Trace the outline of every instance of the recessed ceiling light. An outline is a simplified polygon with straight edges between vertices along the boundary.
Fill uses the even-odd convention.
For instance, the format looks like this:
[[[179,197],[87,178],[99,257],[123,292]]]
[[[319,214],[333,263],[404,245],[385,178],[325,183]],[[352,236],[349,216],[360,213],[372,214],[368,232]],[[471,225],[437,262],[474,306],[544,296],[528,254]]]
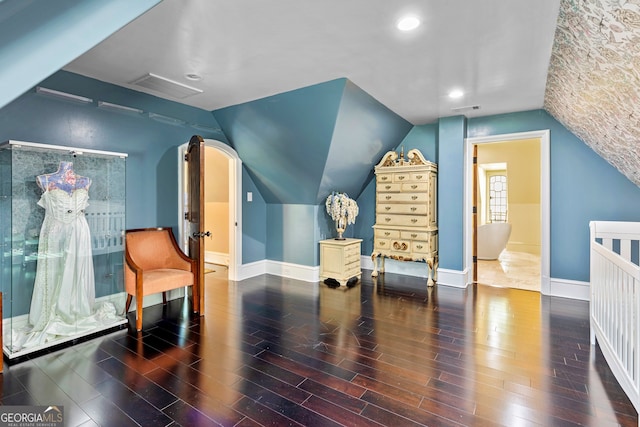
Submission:
[[[461,90],[457,89],[450,91],[448,96],[453,99],[457,99],[462,97],[464,94],[465,93]]]
[[[397,24],[397,28],[402,31],[410,31],[416,29],[420,24],[421,23],[419,19],[415,16],[407,16],[405,17],[400,19]]]
[[[188,73],[184,75],[188,80],[197,81],[201,80],[202,78],[201,76],[195,73]]]

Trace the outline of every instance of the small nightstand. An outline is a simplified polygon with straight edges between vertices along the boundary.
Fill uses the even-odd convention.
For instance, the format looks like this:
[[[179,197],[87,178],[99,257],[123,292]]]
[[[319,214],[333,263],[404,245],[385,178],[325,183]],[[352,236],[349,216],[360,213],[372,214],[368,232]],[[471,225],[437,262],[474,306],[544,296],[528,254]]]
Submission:
[[[320,241],[320,280],[333,279],[340,283],[341,286],[346,286],[347,282],[354,277],[361,278],[361,245],[362,239],[347,238],[343,240],[329,239]]]

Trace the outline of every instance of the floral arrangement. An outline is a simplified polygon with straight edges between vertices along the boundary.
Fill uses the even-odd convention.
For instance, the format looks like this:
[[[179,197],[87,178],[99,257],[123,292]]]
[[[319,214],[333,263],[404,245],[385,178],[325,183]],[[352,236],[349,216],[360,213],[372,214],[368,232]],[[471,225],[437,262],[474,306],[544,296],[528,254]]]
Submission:
[[[352,199],[345,193],[340,193],[333,191],[327,198],[325,204],[327,213],[329,214],[334,221],[338,221],[342,217],[346,218],[347,224],[354,224],[359,211],[356,201]]]

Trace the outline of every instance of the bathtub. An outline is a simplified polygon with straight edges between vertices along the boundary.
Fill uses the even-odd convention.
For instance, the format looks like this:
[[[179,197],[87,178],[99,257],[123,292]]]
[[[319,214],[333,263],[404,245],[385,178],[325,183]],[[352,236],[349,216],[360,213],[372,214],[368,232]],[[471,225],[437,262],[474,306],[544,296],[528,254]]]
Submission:
[[[477,258],[481,260],[496,260],[504,249],[505,249],[511,233],[511,224],[507,223],[491,223],[489,224],[485,224],[478,227],[477,242]]]

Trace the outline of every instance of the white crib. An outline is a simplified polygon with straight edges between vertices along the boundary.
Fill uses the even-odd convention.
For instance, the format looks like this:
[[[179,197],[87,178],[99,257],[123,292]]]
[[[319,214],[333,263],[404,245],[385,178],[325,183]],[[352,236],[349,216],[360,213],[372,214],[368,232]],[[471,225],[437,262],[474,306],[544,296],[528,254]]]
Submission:
[[[99,201],[90,201],[90,204],[86,211],[86,216],[92,236],[92,251],[93,255],[97,255],[105,253],[110,253],[124,250],[125,211],[123,203],[119,203]]]
[[[597,341],[612,371],[636,409],[640,410],[640,271],[638,256],[640,237],[640,222],[612,222],[592,221],[590,225],[590,296],[590,333],[592,346]]]

